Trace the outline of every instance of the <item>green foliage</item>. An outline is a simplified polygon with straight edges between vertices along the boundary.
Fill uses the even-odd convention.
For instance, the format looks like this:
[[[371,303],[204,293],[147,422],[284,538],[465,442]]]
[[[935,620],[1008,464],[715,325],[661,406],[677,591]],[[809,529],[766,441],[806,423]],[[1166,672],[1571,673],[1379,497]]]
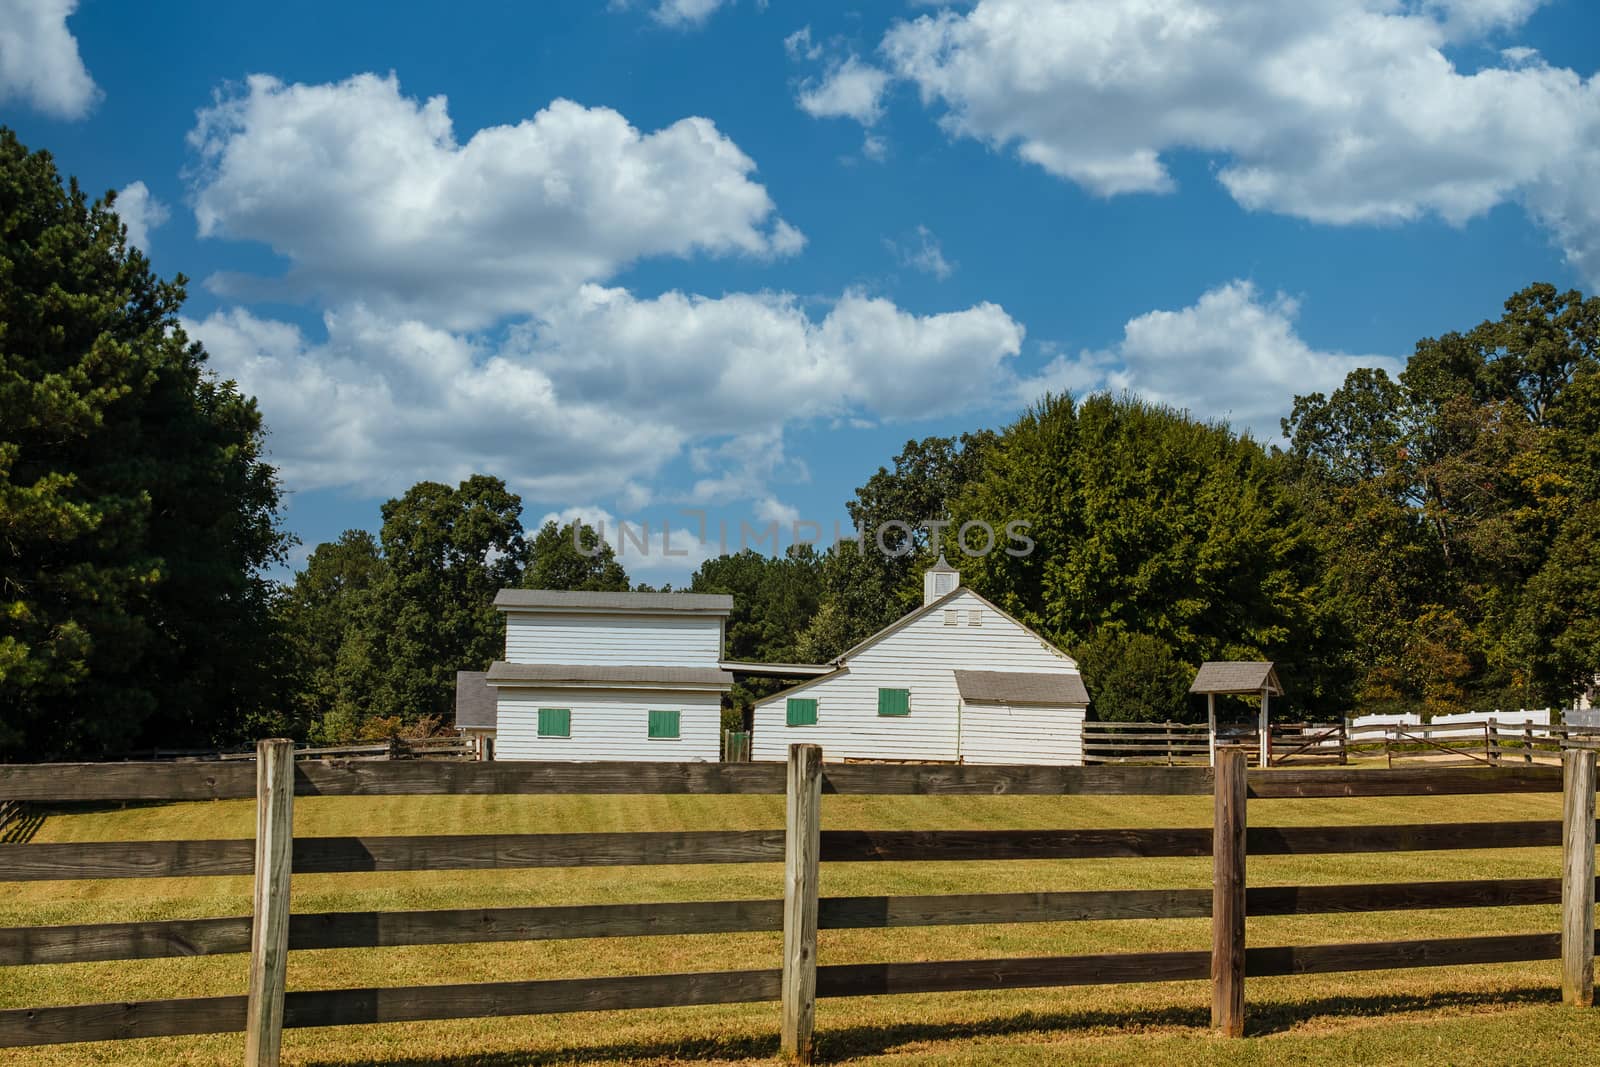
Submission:
[[[1298,706],[1321,710],[1346,700],[1338,656],[1343,642],[1335,621],[1320,609],[1318,557],[1292,494],[1284,491],[1276,463],[1252,441],[1178,412],[1130,398],[1096,394],[1077,404],[1070,396],[1047,397],[1004,432],[986,452],[981,472],[957,501],[955,511],[963,520],[982,519],[999,531],[1014,521],[1025,521],[1035,548],[1025,555],[998,548],[986,556],[963,560],[963,581],[1072,653],[1106,626],[1155,638],[1187,665],[1210,659],[1273,659]]]
[[[1203,720],[1205,714],[1187,697],[1195,667],[1182,659],[1165,642],[1146,634],[1130,633],[1110,626],[1099,629],[1077,652],[1084,681],[1091,695],[1093,716],[1100,721],[1137,722],[1190,722]]]
[[[706,560],[692,577],[689,592],[733,595],[734,605],[725,629],[725,654],[732,660],[775,663],[806,662],[798,657],[798,640],[815,615],[821,595],[821,560],[810,545],[795,545],[779,558],[747,550]],[[742,678],[730,694],[730,702],[738,709],[793,682],[770,679]]]
[[[531,545],[530,562],[521,584],[526,588],[555,590],[628,591],[630,587],[628,575],[622,565],[616,561],[612,546],[604,542],[593,528],[576,520],[563,526],[550,519],[542,526]]]
[[[178,326],[186,279],[162,281],[127,240],[110,196],[91,203],[74,181],[64,188],[49,154],[31,152],[0,127],[0,531],[0,748],[0,757],[43,759],[113,753],[137,745],[202,746],[281,726],[273,701],[279,651],[271,622],[271,590],[260,569],[281,559],[287,542],[277,526],[279,489],[275,471],[262,462],[262,421],[253,402],[205,370],[205,354]]]
[[[1331,397],[1301,396],[1284,428],[1291,438],[1287,475],[1300,494],[1327,561],[1329,603],[1354,634],[1362,703],[1374,707],[1419,705],[1429,711],[1567,701],[1591,683],[1600,664],[1600,643],[1580,583],[1597,568],[1596,545],[1581,524],[1600,496],[1600,300],[1538,283],[1508,298],[1502,318],[1419,342],[1397,384],[1372,371],[1355,371]]]
[[[283,596],[278,615],[292,652],[293,683],[290,698],[296,735],[303,736],[314,726],[319,727],[318,735],[336,743],[353,737],[363,712],[360,702],[372,688],[370,680],[352,685],[352,679],[340,671],[341,656],[365,638],[359,629],[372,623],[372,598],[386,577],[387,569],[377,540],[365,530],[346,530],[337,541],[318,545]]]

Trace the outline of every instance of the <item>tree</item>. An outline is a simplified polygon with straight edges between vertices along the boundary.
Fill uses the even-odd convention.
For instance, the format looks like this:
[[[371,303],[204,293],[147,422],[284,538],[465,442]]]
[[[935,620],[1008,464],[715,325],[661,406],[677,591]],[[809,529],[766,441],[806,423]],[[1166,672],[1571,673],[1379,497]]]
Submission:
[[[1275,659],[1293,705],[1318,710],[1344,704],[1348,666],[1338,622],[1321,608],[1319,557],[1291,494],[1284,491],[1275,462],[1252,441],[1178,412],[1130,398],[1099,394],[1078,403],[1069,396],[1048,396],[1014,423],[985,451],[983,467],[953,508],[963,519],[983,519],[998,531],[1014,521],[1027,522],[1033,550],[1001,548],[963,561],[964,581],[1071,653],[1105,627],[1149,635],[1191,667],[1206,659]]]
[[[209,746],[277,725],[274,668],[279,662],[264,567],[282,560],[288,540],[278,527],[279,486],[275,470],[262,461],[263,427],[254,402],[206,370],[206,353],[178,325],[187,280],[162,281],[127,239],[110,194],[91,203],[73,179],[64,189],[50,155],[25,149],[10,130],[0,128],[0,531],[0,730],[0,759],[104,755],[139,745]]]
[[[1080,647],[1078,658],[1084,681],[1091,695],[1093,715],[1100,721],[1135,722],[1196,722],[1196,714],[1187,694],[1194,675],[1194,667],[1182,661],[1165,642],[1145,634],[1132,633],[1113,627],[1103,627]]]
[[[353,727],[370,717],[396,716],[402,723],[450,713],[457,670],[484,670],[503,650],[503,623],[492,602],[500,589],[516,585],[527,555],[520,522],[521,500],[497,477],[473,475],[454,488],[437,482],[421,482],[383,505],[380,539],[386,568],[353,635],[348,633],[335,675]]]
[[[280,622],[292,653],[293,688],[290,696],[294,734],[301,736],[320,723],[322,736],[331,731],[330,740],[341,741],[359,719],[359,709],[351,705],[352,692],[341,686],[340,661],[347,644],[359,644],[358,629],[372,620],[371,600],[386,576],[386,565],[376,539],[366,530],[346,530],[337,541],[321,544],[315,549],[282,598],[279,608]],[[371,689],[369,683],[348,687],[357,692]],[[351,724],[349,728],[330,725],[335,722]]]
[[[735,602],[725,628],[725,653],[730,660],[776,663],[801,662],[797,654],[798,640],[817,612],[821,594],[821,559],[810,545],[794,545],[781,557],[768,556],[749,549],[707,560],[692,576],[690,592],[730,594]],[[773,679],[746,678],[737,683],[730,695],[730,704],[741,709],[791,683]]]
[[[593,528],[576,520],[560,527],[551,519],[541,527],[531,546],[530,562],[520,584],[526,588],[557,590],[628,591],[630,587],[628,576],[622,564],[616,561],[612,546],[603,541]]]

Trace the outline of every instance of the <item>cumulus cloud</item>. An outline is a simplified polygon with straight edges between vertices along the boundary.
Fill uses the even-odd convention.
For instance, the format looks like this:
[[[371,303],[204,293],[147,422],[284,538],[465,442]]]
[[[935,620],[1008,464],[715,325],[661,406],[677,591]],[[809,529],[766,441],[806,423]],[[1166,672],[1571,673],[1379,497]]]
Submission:
[[[830,64],[820,80],[808,79],[801,84],[797,102],[801,109],[814,117],[839,117],[852,119],[865,125],[873,125],[883,114],[882,97],[889,80],[887,72],[863,62],[853,54]]]
[[[1379,367],[1398,374],[1400,361],[1383,355],[1357,355],[1313,349],[1295,331],[1298,302],[1280,293],[1265,299],[1249,281],[1236,280],[1205,292],[1194,305],[1177,310],[1154,310],[1126,322],[1122,339],[1107,349],[1059,355],[1039,375],[1020,384],[1020,398],[1030,401],[1045,391],[1130,390],[1150,400],[1191,411],[1196,417],[1226,419],[1237,429],[1252,431],[1259,440],[1270,441],[1280,437],[1279,419],[1288,414],[1293,395],[1337,389],[1347,373],[1359,367]]]
[[[1600,250],[1600,188],[1592,180],[1592,147],[1600,142],[1600,79],[1518,58],[1463,74],[1444,53],[1446,46],[1519,24],[1537,5],[1533,0],[1438,0],[1407,7],[1385,0],[1307,0],[1291,5],[1193,0],[1108,4],[1090,0],[982,0],[966,12],[946,10],[895,24],[880,47],[893,74],[916,85],[925,104],[939,107],[948,133],[1014,149],[1021,158],[1100,195],[1170,192],[1175,186],[1163,156],[1192,149],[1219,157],[1218,178],[1241,206],[1335,224],[1403,222],[1431,214],[1458,225],[1506,201],[1520,201],[1555,234],[1570,257],[1593,277]]]
[[[335,84],[291,85],[261,74],[201,112],[189,140],[199,160],[191,175],[199,233],[268,243],[292,264],[278,286],[291,296],[318,296],[332,305],[358,301],[376,309],[462,328],[480,327],[509,314],[536,312],[584,282],[603,280],[642,257],[704,255],[790,256],[804,245],[801,233],[777,216],[766,189],[751,178],[756,164],[706,118],[688,118],[644,134],[614,110],[559,100],[518,125],[484,129],[458,144],[443,96],[421,101],[403,95],[396,78],[362,74]],[[212,287],[234,296],[263,295],[261,281],[217,276]]]
[[[45,114],[62,119],[84,118],[101,94],[82,61],[76,40],[65,23],[77,8],[77,0],[0,0],[0,104],[18,100]]]
[[[153,195],[143,181],[134,181],[120,191],[116,196],[115,209],[127,229],[127,241],[148,254],[149,248],[149,233],[169,220],[170,212],[166,205]]]
[[[943,314],[915,316],[884,300],[847,292],[816,320],[789,294],[734,294],[714,299],[673,292],[643,300],[624,290],[587,286],[539,319],[515,326],[494,344],[412,320],[395,320],[356,305],[325,315],[326,341],[310,342],[298,327],[235,308],[186,325],[209,348],[215,369],[258,397],[272,429],[272,456],[296,487],[355,486],[376,493],[391,492],[423,477],[452,478],[473,470],[494,470],[543,500],[577,493],[630,493],[693,442],[732,439],[740,444],[724,455],[741,457],[708,474],[692,495],[700,502],[763,494],[749,457],[793,420],[862,410],[893,419],[946,414],[980,399],[972,389],[948,389],[950,380],[1004,381],[1023,338],[1022,327],[992,303]]]

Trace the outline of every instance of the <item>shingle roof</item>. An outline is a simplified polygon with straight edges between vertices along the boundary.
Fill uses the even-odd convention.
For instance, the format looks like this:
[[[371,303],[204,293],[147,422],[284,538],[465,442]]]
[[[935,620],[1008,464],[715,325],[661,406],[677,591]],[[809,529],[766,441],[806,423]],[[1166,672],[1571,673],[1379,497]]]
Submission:
[[[458,671],[456,677],[455,712],[455,724],[457,728],[486,729],[495,729],[497,725],[497,694],[495,689],[487,683],[488,672]]]
[[[510,663],[497,661],[489,669],[487,681],[495,685],[545,684],[555,686],[585,686],[590,687],[621,686],[627,687],[656,686],[663,688],[731,688],[734,679],[730,672],[714,668],[694,668],[648,665],[578,665]]]
[[[725,615],[733,610],[733,596],[717,594],[635,592],[601,592],[525,589],[501,589],[496,596],[494,606],[501,610],[539,609],[581,611],[643,612],[656,613],[664,612]]]
[[[1198,694],[1223,694],[1238,693],[1245,694],[1258,692],[1264,688],[1274,695],[1281,695],[1282,691],[1272,662],[1210,661],[1201,666],[1189,691]]]
[[[959,573],[956,568],[950,565],[942,552],[941,552],[935,564],[927,569],[933,572]]]
[[[1089,697],[1080,674],[961,670],[954,670],[954,675],[961,698],[967,702],[1077,706],[1087,706]]]

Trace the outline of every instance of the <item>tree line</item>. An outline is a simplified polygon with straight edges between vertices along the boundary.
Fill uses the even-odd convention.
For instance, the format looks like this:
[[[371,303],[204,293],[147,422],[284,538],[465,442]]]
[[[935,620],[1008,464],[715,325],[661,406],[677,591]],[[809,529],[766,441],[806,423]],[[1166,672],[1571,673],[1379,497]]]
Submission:
[[[1510,296],[1498,318],[1419,342],[1401,374],[1356,370],[1333,393],[1294,397],[1281,446],[1266,447],[1220,423],[1123,395],[1046,396],[1004,428],[910,441],[844,503],[864,541],[767,555],[747,550],[705,561],[687,589],[735,596],[726,654],[736,660],[825,662],[921,603],[921,573],[943,551],[973,588],[1080,660],[1100,718],[1189,720],[1197,710],[1184,695],[1195,665],[1208,658],[1274,659],[1287,689],[1286,715],[1566,703],[1594,682],[1600,647],[1600,299],[1538,283]],[[478,473],[454,486],[423,481],[381,506],[376,534],[356,529],[315,548],[289,582],[270,581],[294,543],[281,527],[282,486],[264,455],[264,424],[253,400],[213,374],[178,322],[186,279],[161,280],[127,239],[110,195],[91,201],[50,159],[0,132],[0,759],[108,755],[143,747],[207,747],[277,732],[327,742],[439,728],[450,716],[455,671],[486,667],[502,650],[502,623],[491,602],[499,588],[641,590],[597,532],[579,522],[525,530],[522,501],[499,476]],[[962,553],[961,523],[1026,524],[1032,552]],[[733,692],[728,719],[778,685],[750,680]],[[888,555],[871,534],[888,523]]]

